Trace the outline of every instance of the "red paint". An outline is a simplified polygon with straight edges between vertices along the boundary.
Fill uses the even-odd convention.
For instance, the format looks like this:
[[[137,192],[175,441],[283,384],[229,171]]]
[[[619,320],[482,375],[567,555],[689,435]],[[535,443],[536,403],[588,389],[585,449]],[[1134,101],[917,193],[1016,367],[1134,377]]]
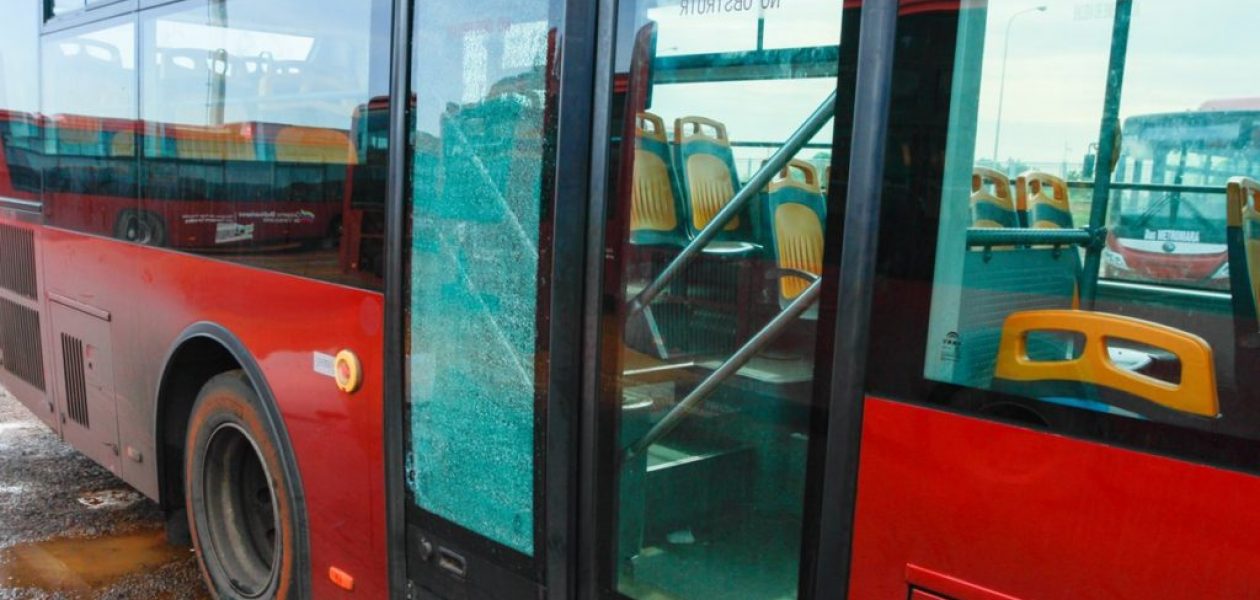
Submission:
[[[1226,264],[1228,257],[1226,250],[1214,253],[1194,254],[1172,254],[1160,252],[1146,252],[1126,245],[1113,233],[1107,234],[1107,247],[1123,257],[1130,271],[1125,271],[1108,266],[1109,272],[1112,276],[1124,278],[1165,283],[1202,286],[1206,285],[1214,289],[1229,290],[1229,278],[1209,279]]]
[[[909,592],[908,565],[998,595],[1030,599],[1147,598],[1254,598],[1260,588],[1260,520],[1255,518],[1260,478],[1209,467],[871,397],[865,404],[851,582],[852,598],[905,598]],[[958,600],[993,597],[957,589],[922,586]]]
[[[259,365],[279,407],[301,474],[309,532],[312,589],[316,597],[339,597],[345,592],[324,575],[334,566],[353,575],[355,593],[366,598],[387,598],[382,425],[382,340],[383,300],[379,294],[191,255],[55,229],[35,227],[45,290],[110,312],[120,439],[146,456],[154,456],[155,396],[164,359],[182,330],[199,321],[215,322],[235,334]],[[331,377],[313,371],[313,352],[333,354],[344,348],[358,353],[365,371],[362,386],[354,395],[340,392]],[[155,464],[124,461],[123,478],[150,496],[158,495]],[[51,370],[51,343],[45,343],[45,370]],[[2,210],[0,220],[29,228]],[[43,317],[49,318],[45,299]]]

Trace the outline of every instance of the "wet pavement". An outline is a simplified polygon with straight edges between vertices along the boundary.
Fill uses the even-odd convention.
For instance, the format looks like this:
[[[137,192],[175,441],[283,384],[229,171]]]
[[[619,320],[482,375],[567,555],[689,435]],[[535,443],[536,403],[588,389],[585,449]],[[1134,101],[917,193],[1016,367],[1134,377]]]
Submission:
[[[108,472],[67,446],[12,397],[0,388],[0,600],[19,600],[53,598],[80,599],[196,599],[207,598],[191,549],[166,544],[161,515],[155,503],[143,497]]]

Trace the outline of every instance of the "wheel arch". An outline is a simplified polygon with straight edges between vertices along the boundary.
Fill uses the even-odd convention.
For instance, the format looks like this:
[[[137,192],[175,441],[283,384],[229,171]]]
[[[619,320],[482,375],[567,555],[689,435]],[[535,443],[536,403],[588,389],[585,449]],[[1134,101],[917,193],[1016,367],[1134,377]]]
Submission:
[[[268,432],[276,442],[285,480],[294,503],[296,555],[300,560],[309,556],[308,523],[303,485],[295,454],[277,403],[260,366],[238,338],[222,325],[204,321],[188,326],[173,342],[163,361],[162,373],[158,383],[153,426],[159,489],[159,502],[164,510],[178,510],[183,508],[183,455],[188,419],[198,392],[208,380],[218,374],[237,369],[242,370],[260,399]],[[301,593],[309,587],[309,573],[303,573],[296,578],[300,582],[299,597],[307,597]]]

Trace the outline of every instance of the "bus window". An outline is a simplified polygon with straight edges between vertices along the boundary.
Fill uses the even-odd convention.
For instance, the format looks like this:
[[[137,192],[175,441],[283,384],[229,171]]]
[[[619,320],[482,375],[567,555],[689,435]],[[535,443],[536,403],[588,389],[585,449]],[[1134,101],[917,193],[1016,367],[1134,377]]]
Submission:
[[[203,253],[264,268],[364,287],[379,287],[383,225],[371,236],[361,235],[362,211],[353,207],[350,199],[383,194],[383,151],[365,146],[369,141],[380,145],[382,135],[370,136],[366,128],[381,121],[365,118],[373,110],[386,115],[388,102],[372,100],[387,94],[388,3],[380,0],[368,11],[346,3],[302,3],[202,2],[146,11],[141,15],[141,127],[124,140],[115,137],[115,147],[141,148],[143,199],[140,209],[115,214],[113,235],[131,241]],[[353,237],[345,232],[348,212],[355,212]],[[348,254],[346,240],[351,238],[355,253]]]
[[[900,287],[912,272],[933,282],[928,314],[910,315],[914,309],[876,304],[872,342],[876,353],[891,352],[892,340],[908,340],[908,328],[926,326],[926,341],[916,350],[925,388],[893,380],[893,366],[872,367],[878,395],[927,397],[971,411],[1071,433],[1163,448],[1177,429],[1247,438],[1260,437],[1260,410],[1254,390],[1255,304],[1245,227],[1255,198],[1245,190],[1260,168],[1255,120],[1260,81],[1241,66],[1260,58],[1260,50],[1243,41],[1257,20],[1234,3],[1219,0],[1190,6],[1175,1],[1120,2],[1110,11],[1086,11],[1010,0],[960,10],[952,95],[938,217],[919,215],[912,226],[897,212],[887,227],[931,227],[932,249],[884,240],[884,279]],[[889,210],[904,210],[896,195],[884,197]]]
[[[606,521],[610,572],[608,587],[632,598],[780,598],[796,596],[816,334],[820,317],[817,305],[824,249],[836,236],[825,229],[829,207],[824,191],[832,161],[842,4],[831,1],[673,2],[636,1],[622,7],[618,22],[617,83],[609,150],[617,165],[609,199],[608,251],[615,257],[605,275],[604,393],[600,406],[612,412],[616,442],[607,443],[607,469],[615,512]]]
[[[0,178],[0,203],[8,202],[26,208],[37,207],[40,198],[42,159],[43,154],[42,129],[39,124],[38,31],[39,8],[33,4],[20,4],[12,8],[0,37],[0,168],[7,168],[8,178]]]
[[[122,143],[136,128],[136,79],[135,25],[131,18],[124,18],[43,37],[41,58],[43,78],[41,90],[45,151],[42,157],[43,189],[48,224],[81,231],[102,232],[113,230],[112,216],[136,209],[138,203],[136,153],[134,144]]]

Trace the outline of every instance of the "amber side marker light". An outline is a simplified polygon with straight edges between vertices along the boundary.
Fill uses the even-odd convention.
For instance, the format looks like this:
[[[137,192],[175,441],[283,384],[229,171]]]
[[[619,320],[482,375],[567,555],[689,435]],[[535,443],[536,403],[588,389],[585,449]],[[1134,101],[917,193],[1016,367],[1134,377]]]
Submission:
[[[347,591],[352,591],[354,587],[354,578],[344,571],[336,567],[329,567],[329,578],[335,585]]]
[[[360,363],[357,357],[352,351],[344,349],[336,354],[334,361],[334,375],[337,387],[344,392],[351,393],[357,391],[362,381],[362,371]]]

